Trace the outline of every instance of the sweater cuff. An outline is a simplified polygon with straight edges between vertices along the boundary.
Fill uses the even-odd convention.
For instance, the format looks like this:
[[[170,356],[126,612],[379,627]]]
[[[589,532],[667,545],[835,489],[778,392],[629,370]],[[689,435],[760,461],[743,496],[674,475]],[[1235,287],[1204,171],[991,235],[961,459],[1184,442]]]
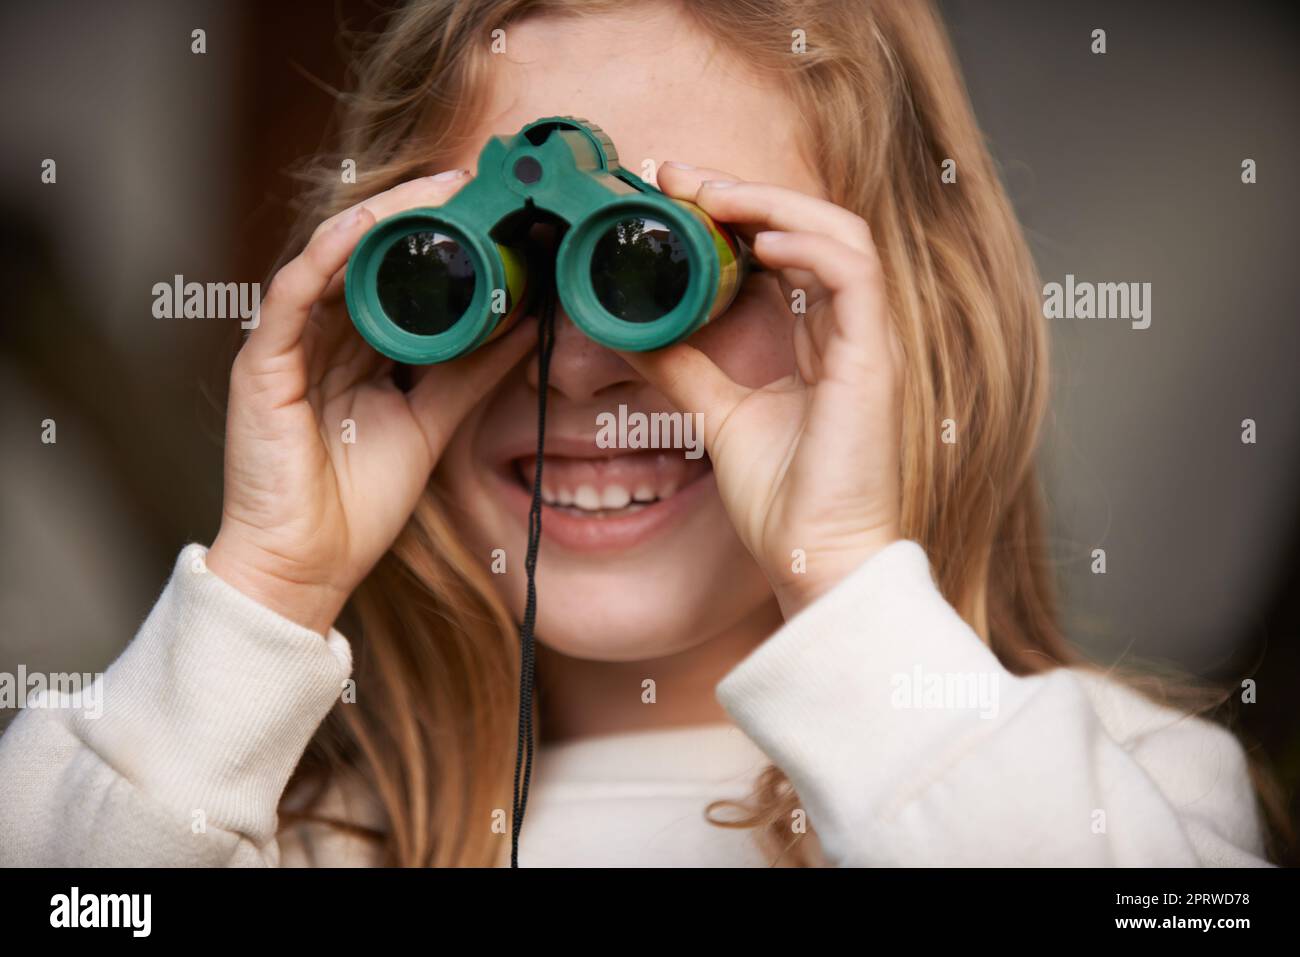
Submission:
[[[828,592],[801,611],[723,677],[715,691],[721,706],[791,780],[821,832],[863,826],[902,785],[924,781],[964,747],[991,730],[1024,699],[1024,680],[1012,675],[942,596],[932,578],[926,553],[916,542],[902,540],[883,548]]]
[[[274,837],[278,802],[309,741],[338,698],[351,671],[351,652],[347,638],[332,628],[326,637],[283,617],[251,599],[206,569],[204,547],[193,543],[181,551],[168,584],[136,637],[100,680],[99,713],[67,711],[73,731],[111,767],[138,788],[192,821],[247,835],[259,844]]]

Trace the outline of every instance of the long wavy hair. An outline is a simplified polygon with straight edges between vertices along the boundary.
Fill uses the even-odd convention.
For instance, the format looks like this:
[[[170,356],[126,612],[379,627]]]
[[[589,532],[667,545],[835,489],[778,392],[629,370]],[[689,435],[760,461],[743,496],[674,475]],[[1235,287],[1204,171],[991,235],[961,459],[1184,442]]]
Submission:
[[[1014,674],[1085,664],[1059,632],[1035,466],[1035,453],[1048,396],[1048,347],[1035,266],[974,117],[945,29],[931,4],[922,0],[677,0],[698,26],[793,98],[807,126],[794,141],[822,176],[830,199],[867,219],[883,260],[892,317],[904,346],[901,532],[924,546],[943,595]],[[495,593],[482,560],[466,550],[442,504],[436,475],[404,530],[352,599],[356,703],[336,706],[307,751],[294,779],[310,793],[281,820],[325,820],[374,840],[379,863],[408,866],[486,866],[499,862],[509,832],[519,669],[518,626]],[[492,31],[533,15],[583,17],[627,10],[621,0],[425,0],[393,12],[380,33],[366,37],[350,91],[341,95],[339,152],[313,164],[321,179],[306,193],[292,251],[323,218],[399,182],[444,168],[466,143],[486,102]],[[750,802],[715,802],[707,811],[719,826],[753,828],[775,865],[817,864],[817,845],[790,827],[799,798],[783,772],[770,766],[759,776]],[[373,795],[381,812],[373,827],[322,816],[316,808],[330,785],[350,782]],[[961,424],[960,442],[940,442],[940,423],[949,417]],[[356,184],[338,182],[341,159],[356,160]],[[947,159],[956,162],[957,181],[944,184],[938,174]],[[805,31],[807,51],[792,53],[794,30]],[[1200,695],[1199,711],[1219,699]]]

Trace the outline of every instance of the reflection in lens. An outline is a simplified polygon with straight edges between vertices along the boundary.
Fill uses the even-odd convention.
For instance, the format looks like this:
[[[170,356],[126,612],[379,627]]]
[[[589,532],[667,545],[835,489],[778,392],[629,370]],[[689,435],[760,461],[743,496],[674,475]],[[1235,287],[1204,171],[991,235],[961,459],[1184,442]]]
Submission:
[[[377,292],[381,306],[390,320],[405,331],[419,335],[435,335],[447,331],[461,318],[471,302],[475,286],[475,270],[472,262],[460,244],[448,235],[427,231],[404,235],[388,249],[378,269]]]
[[[636,217],[619,221],[597,241],[593,251],[591,269],[593,288],[600,303],[611,315],[628,322],[651,322],[668,314],[682,299],[688,286],[689,262],[686,249],[680,237],[663,223],[647,218]]]

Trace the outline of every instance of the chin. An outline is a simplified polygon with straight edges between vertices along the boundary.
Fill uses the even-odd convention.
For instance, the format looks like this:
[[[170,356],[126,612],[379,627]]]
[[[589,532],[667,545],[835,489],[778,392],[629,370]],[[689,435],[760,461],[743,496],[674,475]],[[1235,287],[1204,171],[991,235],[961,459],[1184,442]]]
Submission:
[[[567,589],[552,582],[544,593],[539,587],[537,640],[559,654],[590,661],[625,662],[659,659],[689,650],[706,642],[718,625],[709,621],[712,612],[699,596],[682,596],[676,601],[666,601],[662,594],[628,594],[637,590],[631,582],[617,589],[603,589],[578,602],[566,598]]]

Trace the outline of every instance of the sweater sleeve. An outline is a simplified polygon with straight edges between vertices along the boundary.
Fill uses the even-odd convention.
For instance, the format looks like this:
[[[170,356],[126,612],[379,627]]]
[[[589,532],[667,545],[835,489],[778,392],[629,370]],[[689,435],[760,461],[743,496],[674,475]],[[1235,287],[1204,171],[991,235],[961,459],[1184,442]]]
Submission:
[[[888,546],[787,623],[730,671],[716,687],[718,700],[737,723],[792,781],[829,864],[841,866],[908,866],[1057,865],[1129,866],[1266,865],[1256,802],[1243,750],[1232,733],[1216,724],[1157,705],[1102,677],[1065,667],[1025,678],[1010,673],[937,590],[923,548],[903,540]]]
[[[191,544],[181,551],[170,579],[140,631],[116,661],[80,698],[48,691],[29,702],[0,739],[0,864],[46,866],[278,866],[281,849],[276,839],[278,802],[310,739],[339,696],[352,667],[349,642],[335,630],[324,636],[288,620],[249,598],[205,569],[206,548]]]

